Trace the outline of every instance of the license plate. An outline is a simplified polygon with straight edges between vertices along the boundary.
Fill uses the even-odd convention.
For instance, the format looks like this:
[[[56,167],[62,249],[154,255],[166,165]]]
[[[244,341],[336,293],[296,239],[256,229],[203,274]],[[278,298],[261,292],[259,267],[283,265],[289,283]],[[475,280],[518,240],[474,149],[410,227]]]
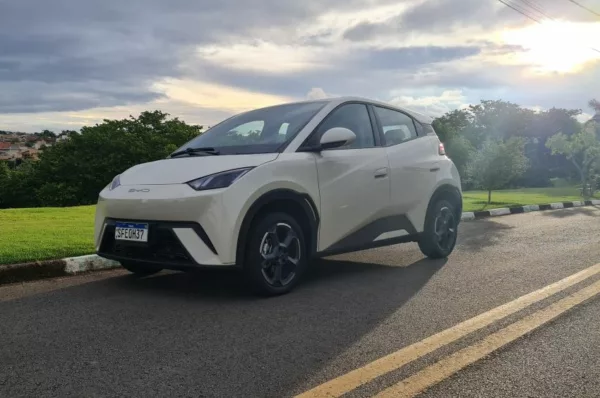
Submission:
[[[117,222],[115,226],[115,240],[125,241],[144,242],[148,242],[148,224],[140,223],[135,223]]]

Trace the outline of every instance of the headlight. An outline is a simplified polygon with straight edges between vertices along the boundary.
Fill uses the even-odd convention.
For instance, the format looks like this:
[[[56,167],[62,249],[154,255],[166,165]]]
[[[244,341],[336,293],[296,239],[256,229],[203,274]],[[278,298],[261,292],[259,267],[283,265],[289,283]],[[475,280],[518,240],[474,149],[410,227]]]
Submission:
[[[246,168],[231,170],[210,175],[193,180],[188,182],[187,184],[197,191],[224,188],[228,187],[245,174],[253,168],[251,167]]]
[[[116,175],[118,176],[115,176],[110,184],[109,183],[108,189],[112,191],[121,185],[120,180],[120,175]]]

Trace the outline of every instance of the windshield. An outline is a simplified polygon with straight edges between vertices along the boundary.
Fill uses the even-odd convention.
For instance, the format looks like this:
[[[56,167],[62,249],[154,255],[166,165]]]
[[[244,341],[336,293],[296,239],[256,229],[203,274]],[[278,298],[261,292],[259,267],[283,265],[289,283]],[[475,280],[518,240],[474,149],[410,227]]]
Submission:
[[[187,143],[176,151],[180,151],[189,148],[213,148],[223,154],[243,154],[275,152],[292,140],[295,136],[316,114],[326,103],[326,100],[309,102],[279,105],[251,111],[234,116],[218,124]]]

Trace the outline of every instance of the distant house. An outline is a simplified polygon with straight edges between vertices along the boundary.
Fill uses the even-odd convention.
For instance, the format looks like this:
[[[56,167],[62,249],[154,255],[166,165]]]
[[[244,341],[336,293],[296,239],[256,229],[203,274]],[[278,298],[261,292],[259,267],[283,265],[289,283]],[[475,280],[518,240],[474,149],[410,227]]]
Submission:
[[[39,155],[39,151],[37,149],[31,148],[27,148],[21,152],[21,155],[23,159],[30,159],[37,160]]]

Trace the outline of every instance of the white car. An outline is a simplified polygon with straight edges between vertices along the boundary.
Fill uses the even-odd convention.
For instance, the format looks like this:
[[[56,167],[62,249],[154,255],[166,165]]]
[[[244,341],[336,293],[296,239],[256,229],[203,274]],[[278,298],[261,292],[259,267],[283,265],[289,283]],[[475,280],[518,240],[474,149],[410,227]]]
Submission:
[[[287,292],[295,286],[308,266],[311,258],[406,242],[418,242],[421,251],[430,258],[448,257],[455,245],[462,207],[460,178],[456,167],[446,155],[428,117],[412,111],[361,98],[346,97],[271,106],[236,115],[211,128],[189,142],[165,159],[137,165],[119,175],[100,193],[95,217],[95,245],[99,256],[119,261],[127,270],[139,275],[148,275],[163,269],[187,270],[199,267],[240,267],[257,292],[273,295]]]

